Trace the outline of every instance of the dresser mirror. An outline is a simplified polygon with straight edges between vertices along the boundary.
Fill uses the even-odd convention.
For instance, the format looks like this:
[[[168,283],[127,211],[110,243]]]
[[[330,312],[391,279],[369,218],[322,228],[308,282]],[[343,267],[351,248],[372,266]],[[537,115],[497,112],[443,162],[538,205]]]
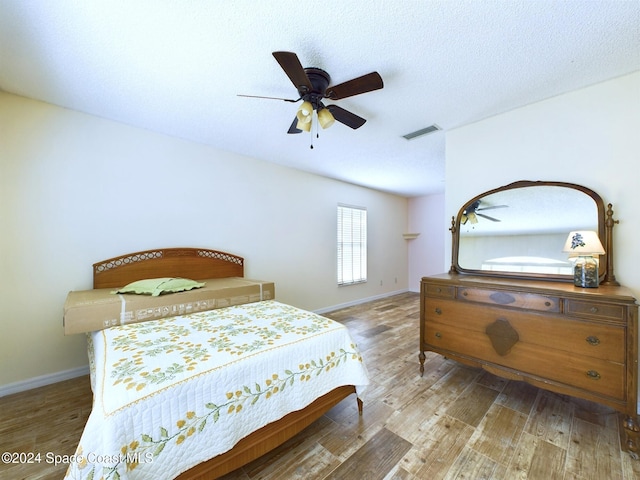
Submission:
[[[562,250],[569,232],[580,230],[592,230],[597,232],[606,252],[609,253],[605,231],[605,211],[603,201],[597,193],[583,186],[564,182],[519,181],[480,194],[466,202],[452,221],[451,229],[453,237],[452,262],[451,272],[491,276],[573,281],[573,265]],[[601,281],[605,277],[607,261],[606,254],[599,257]]]

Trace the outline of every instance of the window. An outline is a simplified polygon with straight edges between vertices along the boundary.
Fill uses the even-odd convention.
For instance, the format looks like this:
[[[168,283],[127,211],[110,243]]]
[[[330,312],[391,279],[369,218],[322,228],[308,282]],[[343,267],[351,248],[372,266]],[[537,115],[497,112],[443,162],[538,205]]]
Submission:
[[[367,210],[362,207],[354,207],[342,205],[338,205],[337,218],[337,275],[338,285],[348,285],[367,281]]]

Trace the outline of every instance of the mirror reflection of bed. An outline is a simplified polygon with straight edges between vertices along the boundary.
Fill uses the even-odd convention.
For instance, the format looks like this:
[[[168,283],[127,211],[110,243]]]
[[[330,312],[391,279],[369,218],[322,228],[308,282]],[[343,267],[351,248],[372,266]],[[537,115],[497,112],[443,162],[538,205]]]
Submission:
[[[573,265],[570,261],[557,260],[549,258],[529,256],[514,256],[512,257],[505,257],[489,259],[482,262],[480,269],[485,271],[510,272],[520,272],[546,274],[565,275],[572,275],[573,271]]]
[[[461,235],[459,263],[467,269],[489,271],[541,273],[549,274],[572,275],[572,264],[568,261],[567,254],[562,252],[563,246],[566,239],[566,232],[531,235],[503,235],[469,236]]]

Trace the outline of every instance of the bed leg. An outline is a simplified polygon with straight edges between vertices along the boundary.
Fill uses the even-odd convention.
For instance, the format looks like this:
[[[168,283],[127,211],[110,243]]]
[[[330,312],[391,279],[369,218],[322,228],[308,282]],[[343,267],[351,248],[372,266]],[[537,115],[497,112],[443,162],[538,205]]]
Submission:
[[[357,399],[357,403],[359,415],[362,416],[363,414],[363,402],[358,396]]]

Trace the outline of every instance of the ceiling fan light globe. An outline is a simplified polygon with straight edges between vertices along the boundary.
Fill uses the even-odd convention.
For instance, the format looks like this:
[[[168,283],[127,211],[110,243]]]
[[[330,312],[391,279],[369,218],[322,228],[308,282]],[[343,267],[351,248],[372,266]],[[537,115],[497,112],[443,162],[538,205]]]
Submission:
[[[329,110],[325,108],[323,108],[317,111],[318,120],[320,124],[323,129],[329,128],[335,121],[335,119]]]
[[[309,123],[311,120],[311,115],[305,115],[299,111],[296,113],[296,117],[299,123]]]
[[[296,117],[298,121],[298,124],[306,124],[310,125],[311,123],[313,109],[308,110],[304,104],[312,105],[308,102],[304,102],[302,106],[297,110]]]
[[[310,132],[311,128],[311,116],[307,117],[301,121],[298,117],[297,126],[298,129],[303,131]]]
[[[298,110],[298,114],[305,116],[311,116],[311,115],[313,111],[313,105],[308,101],[304,101],[301,105]]]

